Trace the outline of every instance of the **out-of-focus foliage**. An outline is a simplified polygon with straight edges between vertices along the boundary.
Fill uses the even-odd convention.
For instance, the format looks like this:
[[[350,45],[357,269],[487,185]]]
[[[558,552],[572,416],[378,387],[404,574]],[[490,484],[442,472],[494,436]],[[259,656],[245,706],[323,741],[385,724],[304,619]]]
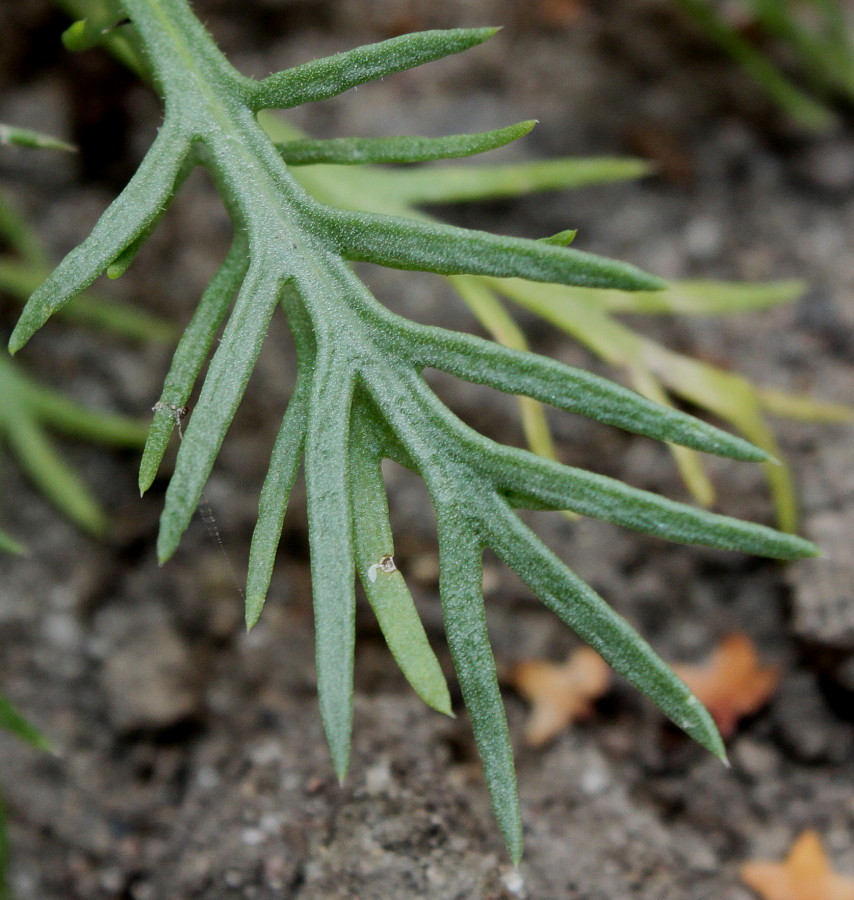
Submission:
[[[47,751],[51,749],[49,742],[40,732],[18,713],[16,709],[0,694],[0,729],[6,730],[40,750]],[[5,807],[2,795],[0,795],[0,900],[11,900],[7,877],[8,863],[8,845],[7,841]]]
[[[724,4],[718,0],[675,0],[726,52],[734,58],[791,117],[805,129],[819,131],[832,127],[835,119],[833,108],[840,100],[849,105],[854,101],[854,33],[851,26],[851,6],[843,0],[733,0]]]
[[[42,384],[26,372],[22,365],[3,354],[0,358],[0,443],[11,453],[39,490],[79,527],[94,534],[103,534],[107,526],[106,516],[94,496],[53,445],[47,434],[49,430],[58,431],[79,439],[111,446],[140,446],[145,441],[145,428],[138,422],[123,416],[95,411]],[[0,238],[7,251],[0,256],[0,292],[23,302],[50,271],[46,252],[34,231],[27,226],[8,201],[0,196]],[[174,336],[173,327],[136,310],[89,295],[81,295],[66,311],[67,318],[129,338],[163,340]],[[22,544],[0,531],[0,551],[23,552]]]

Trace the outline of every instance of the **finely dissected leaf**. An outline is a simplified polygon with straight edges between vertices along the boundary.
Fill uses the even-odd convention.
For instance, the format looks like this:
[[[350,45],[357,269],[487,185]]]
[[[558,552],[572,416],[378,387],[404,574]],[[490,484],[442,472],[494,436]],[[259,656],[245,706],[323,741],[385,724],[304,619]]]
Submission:
[[[115,446],[139,446],[144,440],[145,426],[124,416],[98,412],[83,406],[27,376],[20,365],[6,357],[0,357],[0,436],[33,480],[59,508],[81,527],[96,534],[103,534],[106,522],[104,515],[94,498],[49,443],[45,429],[58,430],[78,438]],[[22,220],[9,203],[0,198],[0,233],[18,258],[0,258],[0,290],[25,298],[37,287],[48,271],[45,252],[37,236]],[[165,324],[134,310],[111,309],[94,298],[77,297],[81,319],[88,317],[127,335],[161,336],[170,329]],[[6,552],[24,552],[24,548],[7,535],[0,535],[0,549]]]
[[[401,36],[307,63],[268,77],[251,89],[249,96],[252,107],[256,110],[271,108],[283,109],[335,96],[353,87],[463,51],[483,42],[497,33],[497,28],[478,28],[428,31]]]
[[[784,559],[792,559],[816,555],[815,547],[804,539],[755,524],[693,508],[649,492],[630,487],[614,479],[540,459],[525,451],[507,447],[487,449],[482,439],[472,443],[472,451],[478,443],[490,456],[497,488],[512,497],[515,505],[536,509],[567,509],[677,542],[697,544]]]
[[[773,434],[763,418],[757,390],[745,378],[668,350],[652,341],[635,334],[602,311],[579,300],[572,291],[552,285],[533,286],[519,280],[492,281],[491,284],[505,296],[570,333],[611,364],[627,366],[634,377],[653,378],[674,394],[716,414],[736,426],[754,445],[762,448],[771,459],[764,468],[772,490],[779,523],[784,530],[793,531],[796,523],[796,500],[789,470],[773,461],[782,457]]]
[[[546,358],[483,341],[475,337],[426,326],[410,325],[407,330],[408,352],[418,365],[435,367],[468,381],[531,397],[566,411],[584,415],[595,420],[654,438],[745,461],[761,461],[769,458],[767,453],[743,440],[678,411],[665,408],[606,379]]]
[[[713,720],[687,687],[624,619],[619,616],[587,585],[572,572],[500,501],[493,501],[492,508],[481,522],[489,544],[503,561],[513,570],[546,605],[614,668],[648,697],[676,724],[698,742],[720,758],[725,760],[725,750]]]
[[[349,489],[349,460],[347,442],[353,386],[352,374],[320,351],[311,395],[305,458],[309,535],[312,547],[311,563],[316,629],[316,649],[318,688],[321,713],[336,772],[342,780],[348,768],[352,717],[355,616],[354,568]]]
[[[138,340],[171,341],[178,335],[175,326],[144,311],[132,308],[111,299],[107,300],[89,293],[77,295],[63,310],[63,316],[69,320],[96,327],[122,337]],[[49,271],[45,263],[34,265],[30,263],[24,264],[6,259],[0,259],[0,290],[26,301],[44,280]]]
[[[252,539],[248,568],[245,617],[247,629],[252,628],[259,619],[267,596],[288,503],[304,449],[311,381],[309,376],[300,375],[290,400],[271,454],[270,466],[260,494],[258,517]]]
[[[371,262],[394,268],[435,272],[441,274],[473,274],[500,277],[515,277],[566,284],[617,287],[627,290],[653,290],[664,287],[665,283],[629,264],[605,259],[585,252],[530,240],[494,235],[440,224],[416,222],[408,219],[364,213],[352,213],[327,209],[321,215],[321,228],[336,241],[340,253],[346,259]]]
[[[714,487],[703,466],[702,460],[697,452],[684,446],[671,443],[670,449],[684,482],[695,500],[703,506],[709,507],[713,504],[715,497]],[[640,393],[652,401],[668,407],[672,405],[664,387],[651,371],[642,367],[632,366],[629,371],[633,386]]]
[[[14,353],[57,311],[73,297],[90,285],[150,224],[162,215],[174,190],[176,181],[189,148],[186,137],[179,129],[163,125],[153,145],[128,185],[102,216],[88,238],[76,249],[69,253],[52,274],[31,297],[9,340],[10,351]]]
[[[421,472],[436,508],[441,556],[440,581],[448,642],[472,722],[497,818],[513,859],[521,854],[521,830],[511,749],[483,610],[481,554],[490,545],[556,613],[698,741],[720,755],[723,749],[712,721],[685,686],[624,621],[568,569],[521,523],[511,506],[570,507],[661,536],[785,557],[811,556],[813,544],[763,527],[698,511],[625,485],[488,441],[459,421],[429,389],[421,371],[428,366],[659,438],[742,459],[767,459],[762,449],[582,372],[481,340],[408,323],[379,304],[345,263],[349,259],[448,273],[511,276],[573,284],[654,290],[664,283],[631,266],[547,242],[489,235],[412,218],[343,211],[386,183],[377,171],[350,186],[337,209],[307,196],[256,119],[256,109],[324,98],[368,80],[474,45],[493,33],[488,29],[418,34],[322,60],[255,82],[234,72],[183,0],[120,0],[150,60],[167,109],[161,133],[135,177],[85,241],[33,296],[11,341],[16,350],[48,316],[129,250],[157,221],[190,164],[207,166],[234,220],[236,243],[246,238],[248,266],[235,248],[219,272],[177,353],[158,407],[141,477],[142,488],[151,483],[172,429],[176,408],[185,405],[237,288],[241,285],[180,447],[163,514],[157,553],[167,559],[187,527],[253,368],[273,310],[282,299],[299,356],[297,388],[285,416],[260,502],[247,600],[247,623],[253,624],[263,603],[287,502],[301,456],[304,461],[316,626],[318,688],[323,721],[336,770],[343,779],[348,764],[352,713],[355,600],[354,568],[358,568],[393,652],[421,694],[440,708],[448,707],[439,669],[391,556],[391,535],[379,465],[383,455]],[[601,310],[592,310],[606,321],[602,345],[636,359]],[[305,183],[318,185],[321,202],[331,192],[311,171],[343,171],[335,167],[304,167]],[[542,174],[538,187],[566,183],[567,166]],[[490,280],[480,283],[509,294],[525,283]],[[506,169],[494,177],[488,189],[500,194]],[[511,192],[520,190],[519,171],[505,184]]]
[[[402,575],[393,562],[394,550],[384,483],[381,472],[379,447],[367,428],[364,417],[355,417],[353,427],[351,487],[354,544],[357,572],[390,650],[401,670],[418,695],[430,706],[446,714],[451,715],[451,702],[446,682],[439,663],[430,645],[414,603]]]
[[[162,563],[173,553],[197,506],[215,459],[247,384],[281,291],[279,280],[276,274],[265,272],[263,262],[248,271],[217,350],[213,357],[197,404],[190,418],[177,458],[175,470],[168,488],[158,541],[158,556]]]
[[[645,341],[603,315],[606,310],[657,313],[669,310],[691,313],[717,314],[729,310],[752,308],[794,300],[802,288],[796,281],[765,285],[742,285],[692,282],[676,284],[660,292],[629,292],[529,284],[511,280],[493,283],[501,290],[506,285],[509,296],[570,332],[609,362],[626,366],[635,388],[658,403],[667,403],[666,387],[647,366],[645,356],[659,360],[662,355],[654,342]],[[418,215],[411,209],[393,198],[383,181],[387,174],[393,182],[401,173],[316,167],[298,173],[311,192],[350,208]],[[500,337],[507,327],[494,328],[497,296],[486,280],[457,275],[451,279],[463,299],[498,340],[518,348],[518,336],[509,342]],[[765,469],[775,500],[779,522],[785,530],[793,530],[797,514],[791,477],[786,466],[769,465]],[[705,505],[712,504],[715,492],[698,456],[676,445],[671,448],[683,478],[696,499]],[[777,459],[780,453],[755,402],[737,417],[723,415]],[[523,420],[533,418],[533,425],[526,424],[526,435],[533,450],[552,459],[554,455],[544,436],[548,427],[535,405],[523,398]],[[810,419],[814,421],[846,421],[849,413],[842,407],[818,405]],[[290,136],[292,132],[278,119],[265,119],[265,127],[277,136]],[[786,395],[780,395],[779,405],[772,396],[768,409],[786,409]],[[493,297],[487,316],[482,316],[484,297]],[[667,379],[676,394],[679,390],[679,378]],[[793,403],[794,416],[810,407]],[[457,174],[478,173],[481,167],[468,168]],[[447,169],[413,172],[431,176]],[[744,383],[760,402],[763,394]],[[668,354],[668,358],[677,360],[678,354]],[[709,366],[710,374],[719,371]],[[743,301],[736,299],[743,291]]]
[[[537,123],[533,119],[497,130],[473,134],[464,134],[441,137],[401,136],[377,138],[345,138],[318,140],[300,139],[276,145],[287,165],[337,164],[335,165],[414,163],[475,155],[503,146],[528,134]]]
[[[759,308],[796,299],[804,289],[798,281],[754,285],[682,281],[655,292],[631,292],[564,286],[538,285],[510,280],[500,281],[453,275],[450,280],[472,311],[497,340],[517,349],[527,349],[516,326],[508,339],[508,316],[499,313],[498,291],[561,327],[611,364],[624,366],[634,387],[651,400],[669,405],[668,388],[678,395],[680,377],[667,377],[668,361],[681,358],[611,320],[608,312],[718,314]],[[459,185],[463,190],[486,173],[482,197],[489,197],[533,187],[548,188],[548,178],[539,180],[540,174],[565,176],[564,187],[574,186],[573,175],[585,171],[590,161],[569,159],[494,168],[477,166],[386,171],[368,168],[310,167],[296,171],[297,176],[311,193],[326,202],[349,209],[426,218],[407,203],[416,201],[470,199],[453,193]],[[810,421],[847,422],[851,410],[830,404],[807,405],[794,396],[758,390],[741,378],[754,400],[743,406],[738,416],[722,415],[778,460],[781,455],[756,403],[774,413],[808,417]],[[785,465],[768,465],[765,472],[772,489],[779,523],[786,530],[795,530],[796,508],[792,479]],[[684,447],[670,447],[687,486],[700,504],[711,505],[715,492],[699,458]],[[542,455],[553,458],[545,420],[535,404],[523,397],[521,403],[528,445]],[[269,115],[263,119],[264,128],[277,140],[292,139],[300,134],[281,119]],[[630,160],[614,160],[615,171],[632,178],[644,173]],[[707,366],[708,382],[721,381],[719,393],[725,397],[728,374]],[[451,191],[448,197],[429,193],[448,176]],[[615,174],[590,167],[591,176]],[[537,176],[531,186],[526,175],[529,169]],[[410,183],[416,187],[410,192],[396,189]],[[659,378],[650,367],[651,363],[665,377]],[[737,395],[745,391],[732,380]],[[709,411],[717,412],[722,404],[718,401]]]
[[[497,296],[477,279],[464,276],[453,276],[450,281],[484,327],[488,329],[496,341],[515,350],[529,352],[529,347],[526,338]],[[557,460],[557,455],[542,404],[530,397],[520,396],[518,400],[522,424],[528,446],[537,454],[546,458]]]
[[[451,280],[466,303],[496,339],[520,350],[518,327],[513,338],[505,341],[508,316],[498,313],[496,288],[519,302],[568,331],[609,362],[627,367],[633,387],[653,401],[668,404],[667,387],[679,393],[679,377],[659,379],[648,366],[647,359],[659,370],[680,357],[636,335],[606,316],[610,311],[634,311],[643,313],[682,312],[688,314],[718,314],[730,311],[743,311],[795,300],[804,287],[795,281],[755,285],[682,281],[657,292],[629,292],[564,286],[536,285],[511,280],[490,282],[486,279],[452,275]],[[319,166],[298,170],[297,175],[312,194],[345,208],[425,218],[407,204],[405,193],[398,199],[390,189],[400,177],[431,185],[449,170],[428,168],[403,172]],[[777,414],[808,417],[810,421],[847,422],[851,411],[835,404],[801,404],[796,396],[770,393],[759,390],[740,378],[753,399],[743,406],[738,416],[722,415],[778,460],[781,456],[758,404]],[[786,530],[795,530],[796,508],[791,476],[785,465],[767,465],[766,472],[773,494],[779,523]],[[712,504],[715,492],[699,458],[680,446],[671,446],[674,457],[686,483],[695,498],[704,505]],[[545,421],[535,404],[522,397],[523,420],[533,417],[534,425],[524,425],[531,448],[552,459]],[[277,140],[297,137],[299,133],[281,119],[268,116],[263,121],[265,129]],[[509,184],[525,184],[524,173],[529,165],[539,172],[542,164],[534,163],[509,168]],[[729,374],[705,365],[711,383],[721,374],[720,392],[725,398]],[[474,180],[484,167],[469,167],[453,170],[465,186],[469,176]],[[572,186],[571,177],[575,160],[549,161],[547,167],[565,163],[570,175],[566,186]],[[623,160],[631,177],[641,174],[631,169],[632,160]],[[733,380],[737,395],[744,390]],[[717,413],[721,402],[709,409]],[[497,325],[495,315],[501,316],[502,323]]]
[[[142,495],[153,482],[174,428],[174,418],[169,414],[171,410],[185,407],[200,371],[224,319],[234,295],[245,277],[248,266],[248,247],[242,233],[238,232],[228,254],[206,289],[191,321],[185,330],[177,347],[161,393],[159,414],[154,417],[140,464],[139,487]]]
[[[498,445],[456,420],[425,386],[415,382],[415,392],[434,423],[457,438],[456,454],[466,460],[472,472],[487,476],[495,489],[509,497],[515,506],[539,509],[569,509],[676,541],[703,544],[724,549],[734,549],[785,559],[817,555],[818,551],[809,541],[762,526],[699,510],[629,486],[610,478],[559,464],[519,449]]]
[[[517,864],[522,854],[522,827],[511,743],[488,634],[482,596],[482,577],[481,548],[470,539],[460,538],[458,521],[465,518],[465,511],[458,508],[449,511],[449,519],[440,512],[438,516],[440,555],[440,585],[448,643],[481,758],[494,812],[512,860]]]

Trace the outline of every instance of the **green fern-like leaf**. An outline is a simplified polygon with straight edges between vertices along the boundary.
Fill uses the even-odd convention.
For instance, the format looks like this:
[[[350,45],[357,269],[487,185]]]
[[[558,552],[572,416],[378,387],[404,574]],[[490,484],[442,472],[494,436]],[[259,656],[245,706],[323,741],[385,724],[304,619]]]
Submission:
[[[421,373],[428,366],[660,440],[751,462],[768,459],[765,450],[588,373],[474,337],[412,323],[383,308],[354,274],[347,261],[364,260],[398,268],[654,292],[665,284],[632,266],[566,247],[566,233],[555,243],[497,236],[409,218],[328,206],[306,194],[255,117],[259,110],[322,99],[363,83],[476,45],[494,34],[494,29],[437,31],[405,36],[287,70],[257,82],[240,75],[225,60],[184,0],[120,0],[134,26],[166,106],[158,136],[135,176],[85,240],[32,296],[9,342],[17,351],[50,316],[117,262],[121,270],[166,209],[189,166],[200,163],[210,171],[235,222],[234,246],[211,283],[175,355],[152,425],[139,480],[143,490],[151,483],[168,442],[177,408],[183,407],[224,323],[178,454],[161,521],[158,550],[162,562],[171,556],[187,528],[246,386],[273,313],[283,308],[300,357],[297,386],[284,418],[261,495],[247,590],[247,621],[253,624],[263,607],[289,494],[301,460],[305,473],[316,629],[318,685],[321,713],[335,768],[341,778],[348,767],[352,713],[356,573],[361,578],[384,633],[405,674],[425,701],[447,712],[447,691],[400,574],[395,568],[379,461],[387,457],[422,474],[436,511],[440,551],[440,585],[448,643],[483,762],[496,816],[513,860],[521,855],[521,826],[509,736],[485,623],[481,553],[491,547],[551,609],[700,743],[722,757],[722,743],[708,714],[652,649],[520,521],[514,508],[571,509],[665,538],[786,558],[815,555],[812,543],[767,528],[709,513],[488,440],[462,423],[432,393]]]

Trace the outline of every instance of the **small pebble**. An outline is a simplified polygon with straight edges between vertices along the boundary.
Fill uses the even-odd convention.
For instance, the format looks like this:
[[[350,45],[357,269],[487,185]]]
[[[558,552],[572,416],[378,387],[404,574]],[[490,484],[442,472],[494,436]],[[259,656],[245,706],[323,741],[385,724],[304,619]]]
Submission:
[[[607,773],[601,768],[596,767],[585,770],[581,777],[580,784],[581,790],[590,797],[600,793],[608,787],[609,783],[609,778]]]
[[[508,892],[515,896],[520,898],[525,896],[525,885],[524,880],[519,870],[513,869],[501,875],[501,880]]]

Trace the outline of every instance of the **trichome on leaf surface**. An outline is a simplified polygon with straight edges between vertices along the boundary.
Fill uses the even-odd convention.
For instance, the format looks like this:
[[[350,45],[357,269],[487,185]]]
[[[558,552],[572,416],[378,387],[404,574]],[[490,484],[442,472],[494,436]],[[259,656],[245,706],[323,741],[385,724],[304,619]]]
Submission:
[[[436,511],[440,556],[440,587],[448,643],[481,756],[495,814],[513,860],[522,854],[521,826],[511,746],[487,632],[482,593],[482,553],[488,546],[567,624],[699,743],[723,757],[722,742],[706,710],[634,630],[557,558],[519,518],[513,508],[572,510],[669,539],[784,558],[815,555],[815,546],[797,537],[700,510],[486,439],[458,420],[431,391],[421,373],[427,366],[664,441],[746,461],[764,461],[768,454],[745,441],[591,374],[467,335],[411,323],[384,308],[353,273],[348,261],[368,261],[396,268],[630,290],[658,291],[664,282],[631,266],[568,248],[568,233],[546,242],[504,237],[428,222],[334,208],[309,197],[288,171],[288,149],[276,146],[257,122],[257,112],[328,98],[359,84],[470,48],[492,36],[494,29],[434,31],[408,35],[305,64],[256,82],[232,69],[184,0],[120,0],[115,21],[128,17],[166,108],[160,132],[137,172],[84,241],[31,297],[9,343],[17,351],[48,318],[103,272],[120,276],[157,223],[192,165],[207,167],[234,222],[234,244],[209,285],[177,349],[150,431],[139,478],[142,491],[151,485],[173,430],[173,410],[184,406],[223,323],[224,328],[181,443],[161,522],[158,557],[168,560],[188,525],[244,390],[276,306],[282,306],[297,347],[298,375],[263,485],[249,563],[246,616],[251,627],[265,601],[290,491],[302,460],[306,480],[320,709],[335,768],[341,778],[348,767],[352,713],[356,570],[395,658],[418,693],[432,706],[449,712],[448,691],[401,574],[388,561],[394,552],[380,461],[387,457],[421,473]],[[392,138],[383,158],[411,161],[488,148],[525,132],[525,123],[512,129],[441,143]],[[290,149],[321,161],[341,153],[341,145],[314,142]],[[377,143],[359,150],[375,161]]]

